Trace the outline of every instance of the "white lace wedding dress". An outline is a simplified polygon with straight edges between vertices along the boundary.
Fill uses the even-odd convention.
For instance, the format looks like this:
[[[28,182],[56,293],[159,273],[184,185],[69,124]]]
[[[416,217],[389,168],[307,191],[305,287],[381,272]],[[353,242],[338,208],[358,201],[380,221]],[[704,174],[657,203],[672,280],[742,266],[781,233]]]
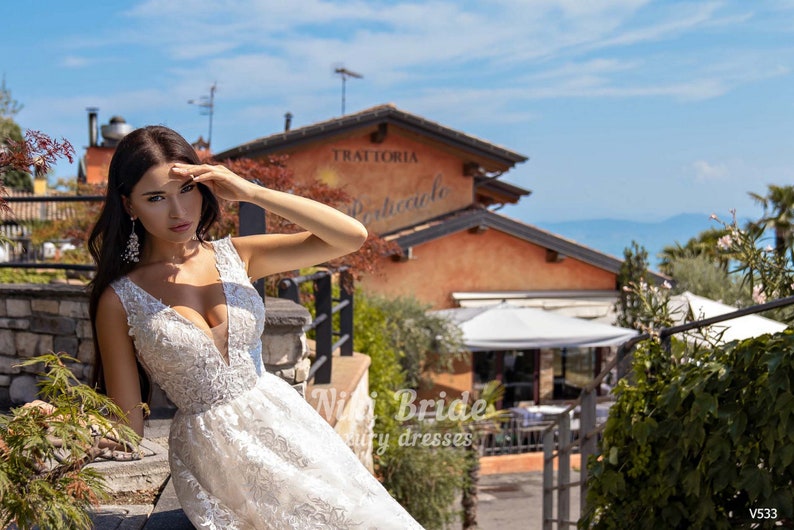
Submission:
[[[264,306],[250,279],[229,237],[212,243],[226,299],[228,316],[228,365],[211,336],[124,276],[111,284],[124,305],[138,357],[151,379],[157,383],[178,408],[172,424],[169,441],[169,457],[173,483],[184,511],[196,527],[214,529],[422,529],[368,471],[322,417],[285,380],[261,370],[261,337],[264,325]]]

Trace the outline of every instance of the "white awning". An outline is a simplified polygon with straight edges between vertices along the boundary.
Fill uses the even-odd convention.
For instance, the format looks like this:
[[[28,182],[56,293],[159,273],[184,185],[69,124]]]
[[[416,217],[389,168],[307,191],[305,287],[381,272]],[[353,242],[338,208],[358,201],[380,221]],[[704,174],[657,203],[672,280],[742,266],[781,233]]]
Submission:
[[[565,316],[544,310],[527,307],[520,307],[507,303],[500,303],[495,305],[438,310],[431,313],[447,318],[461,329],[465,346],[474,351],[505,350],[522,349],[613,346],[619,345],[639,333],[635,330]]]
[[[613,290],[536,290],[534,291],[490,291],[468,292],[453,292],[452,297],[460,307],[468,307],[491,306],[501,302],[505,302],[517,306],[535,308],[568,316],[611,325],[616,319],[615,305],[618,299],[618,292]]]
[[[715,324],[708,331],[708,336],[715,340],[720,338],[723,343],[758,336],[769,333],[777,333],[787,329],[786,325],[777,321],[755,314],[741,317]],[[671,298],[668,306],[676,324],[709,318],[737,311],[737,308],[697,295],[687,291]],[[687,334],[689,340],[697,340],[698,335],[696,331]]]

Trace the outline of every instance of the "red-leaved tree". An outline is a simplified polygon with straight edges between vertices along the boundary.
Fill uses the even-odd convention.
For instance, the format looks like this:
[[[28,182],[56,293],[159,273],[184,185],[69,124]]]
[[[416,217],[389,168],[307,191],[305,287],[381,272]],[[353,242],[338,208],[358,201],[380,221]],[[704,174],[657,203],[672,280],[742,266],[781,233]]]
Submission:
[[[266,161],[249,159],[225,160],[221,162],[240,176],[269,188],[291,193],[319,201],[340,209],[352,199],[344,190],[330,186],[316,179],[307,183],[299,182],[286,164],[287,155],[269,157]],[[333,270],[346,265],[357,280],[364,274],[376,274],[378,262],[385,256],[401,253],[399,246],[383,239],[376,234],[370,233],[365,243],[357,252],[322,264]],[[228,204],[222,205],[222,218],[217,229],[217,236],[238,232],[239,220],[237,204]],[[266,231],[274,233],[294,233],[303,229],[277,215],[266,212]],[[268,280],[268,288],[273,288],[284,275],[276,275]]]
[[[3,183],[3,175],[8,171],[15,170],[29,172],[33,168],[35,172],[45,174],[49,172],[52,166],[57,159],[64,157],[73,163],[74,147],[65,139],[58,141],[38,131],[29,130],[25,134],[24,140],[20,142],[8,139],[5,146],[0,149],[0,210],[9,212],[9,208],[3,197],[6,193]]]

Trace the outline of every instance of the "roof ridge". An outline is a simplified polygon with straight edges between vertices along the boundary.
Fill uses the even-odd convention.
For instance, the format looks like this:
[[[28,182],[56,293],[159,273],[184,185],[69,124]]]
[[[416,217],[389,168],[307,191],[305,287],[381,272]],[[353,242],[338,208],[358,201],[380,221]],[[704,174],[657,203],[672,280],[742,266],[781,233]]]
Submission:
[[[509,166],[526,161],[528,157],[472,135],[446,126],[418,115],[399,109],[393,102],[375,106],[352,113],[258,138],[216,154],[216,159],[235,158],[250,153],[265,153],[297,143],[358,127],[381,119],[391,117],[404,127],[417,129],[436,140],[456,145],[460,148],[478,151],[482,154]]]

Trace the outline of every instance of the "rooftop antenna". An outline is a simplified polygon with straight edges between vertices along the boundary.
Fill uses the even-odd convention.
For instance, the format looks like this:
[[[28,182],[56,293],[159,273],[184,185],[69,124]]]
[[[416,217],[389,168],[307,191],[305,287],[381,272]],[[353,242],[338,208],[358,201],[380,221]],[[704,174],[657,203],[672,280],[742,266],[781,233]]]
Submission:
[[[341,113],[344,117],[345,114],[346,88],[346,81],[348,77],[360,79],[364,77],[362,75],[347,69],[342,66],[335,68],[335,73],[341,76],[342,80],[342,92]]]
[[[209,96],[203,96],[197,101],[192,99],[188,100],[188,104],[192,104],[200,107],[200,114],[209,116],[209,130],[207,142],[207,149],[210,149],[211,145],[212,132],[214,108],[214,97],[217,87],[217,82],[214,82],[210,89]]]

